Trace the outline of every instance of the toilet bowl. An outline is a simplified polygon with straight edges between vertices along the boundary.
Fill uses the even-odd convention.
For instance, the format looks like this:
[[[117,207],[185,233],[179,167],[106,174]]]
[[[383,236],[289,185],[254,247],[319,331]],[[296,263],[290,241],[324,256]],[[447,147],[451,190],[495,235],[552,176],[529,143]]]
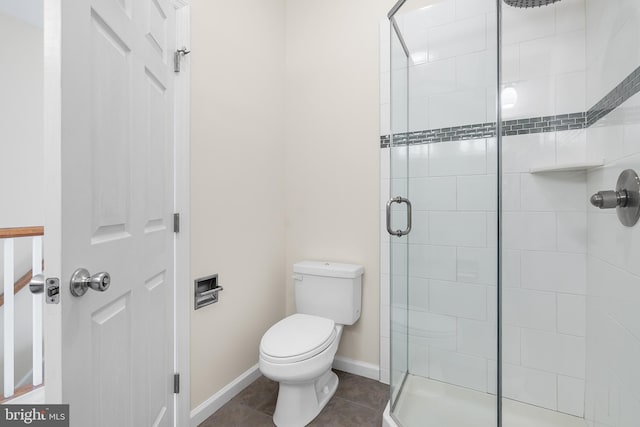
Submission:
[[[338,376],[330,370],[341,339],[344,325],[351,325],[359,319],[361,304],[361,279],[363,268],[357,265],[309,261],[294,264],[294,273],[297,313],[283,319],[272,326],[264,335],[260,343],[259,367],[264,376],[280,383],[278,397],[273,419],[277,427],[301,427],[307,425],[318,415],[334,394],[338,386]]]
[[[329,319],[303,314],[294,314],[277,323],[263,337],[260,347],[260,370],[266,377],[279,382],[279,394],[273,418],[277,427],[301,427],[313,420],[334,394],[338,385],[338,378],[331,368],[343,330],[343,325],[336,325]],[[286,344],[282,339],[286,336],[292,337]]]

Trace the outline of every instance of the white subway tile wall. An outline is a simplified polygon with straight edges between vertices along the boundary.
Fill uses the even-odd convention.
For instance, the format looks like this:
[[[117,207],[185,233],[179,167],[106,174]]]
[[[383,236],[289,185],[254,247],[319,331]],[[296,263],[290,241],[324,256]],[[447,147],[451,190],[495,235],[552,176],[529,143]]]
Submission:
[[[531,175],[530,168],[587,159],[587,130],[580,130],[508,136],[503,138],[503,190],[504,250],[502,262],[504,291],[503,374],[505,397],[578,416],[584,415],[586,327],[587,175],[584,171]],[[496,235],[497,157],[494,137],[416,145],[381,150],[382,208],[388,194],[390,157],[409,170],[391,166],[394,176],[410,176],[402,188],[413,202],[414,228],[408,239],[408,271],[404,262],[391,269],[400,279],[409,278],[409,372],[485,392],[496,393]],[[412,53],[409,131],[419,131],[495,121],[495,1],[449,0],[398,18]],[[533,9],[503,8],[503,72],[505,84],[517,90],[517,103],[504,111],[506,120],[583,112],[591,105],[586,105],[585,0],[563,0],[555,5]],[[389,239],[382,220],[381,265],[381,353],[390,353],[389,306],[394,299],[389,294]],[[381,87],[389,86],[388,23],[381,23]],[[389,97],[383,90],[381,114],[389,114]],[[381,135],[389,135],[388,118],[381,117]],[[382,379],[387,382],[391,367],[381,364]],[[611,150],[604,144],[596,150]]]
[[[558,393],[558,411],[571,414],[583,414],[585,401],[584,397],[585,381],[580,379],[559,375],[557,379]]]
[[[554,410],[558,410],[557,403],[558,390],[557,387],[557,375],[546,371],[528,368],[521,365],[512,365],[506,362],[503,366],[502,376],[503,382],[503,391],[504,395],[512,399]]]
[[[429,355],[428,373],[430,378],[441,381],[477,390],[486,390],[488,385],[487,364],[485,358],[465,354],[458,352],[442,350],[435,348],[430,348]]]
[[[588,427],[637,427],[640,419],[640,253],[640,227],[627,228],[621,225],[614,212],[589,207],[587,216],[588,232],[587,236],[586,339],[586,393],[584,407]],[[637,30],[640,26],[640,4],[636,2],[587,0],[587,100],[596,102],[616,86],[640,65],[640,48]],[[619,173],[626,168],[640,169],[640,119],[637,114],[640,96],[636,94],[595,125],[586,130],[587,157],[606,161],[603,167],[589,171],[587,181],[587,194],[614,188]],[[581,386],[564,380],[559,383],[559,390],[567,390],[559,401],[568,407],[579,408],[580,401],[570,399],[570,389]],[[574,319],[564,319],[562,327],[572,329],[576,327]],[[575,300],[562,303],[580,305],[583,301]]]

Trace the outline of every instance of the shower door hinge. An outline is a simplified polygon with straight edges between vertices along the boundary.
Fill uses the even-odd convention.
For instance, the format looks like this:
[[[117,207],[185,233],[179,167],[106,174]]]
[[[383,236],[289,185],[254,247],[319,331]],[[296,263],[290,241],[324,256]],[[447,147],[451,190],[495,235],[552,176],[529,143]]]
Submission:
[[[180,375],[179,373],[175,373],[174,376],[174,394],[179,394],[180,390]]]
[[[179,233],[180,231],[180,214],[178,213],[174,213],[173,218],[173,229],[174,233]]]

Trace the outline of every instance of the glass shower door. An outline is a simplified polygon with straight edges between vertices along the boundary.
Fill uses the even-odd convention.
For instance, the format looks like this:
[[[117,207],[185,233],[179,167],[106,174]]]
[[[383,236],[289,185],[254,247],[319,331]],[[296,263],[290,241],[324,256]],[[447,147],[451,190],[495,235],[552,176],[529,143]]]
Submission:
[[[391,417],[398,426],[456,426],[495,427],[498,423],[497,377],[498,345],[497,283],[498,279],[497,208],[498,204],[497,115],[497,23],[495,1],[467,2],[457,0],[406,0],[391,12],[391,83],[390,190],[391,312]],[[393,235],[408,228],[409,212],[411,221],[410,233],[401,236]]]
[[[387,203],[387,230],[390,236],[391,288],[390,296],[391,348],[390,362],[391,408],[395,407],[398,397],[408,373],[408,240],[404,233],[409,225],[407,222],[410,206],[403,202],[408,196],[407,165],[408,159],[406,137],[408,129],[408,57],[397,32],[391,27],[391,100],[390,171],[390,192],[391,198]]]

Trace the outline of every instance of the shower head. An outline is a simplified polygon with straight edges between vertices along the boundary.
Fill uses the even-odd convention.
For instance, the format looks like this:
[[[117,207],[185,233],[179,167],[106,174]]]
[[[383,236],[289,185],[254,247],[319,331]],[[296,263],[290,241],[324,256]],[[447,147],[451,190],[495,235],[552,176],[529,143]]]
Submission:
[[[504,0],[507,5],[519,8],[526,8],[539,7],[549,5],[561,0]]]

